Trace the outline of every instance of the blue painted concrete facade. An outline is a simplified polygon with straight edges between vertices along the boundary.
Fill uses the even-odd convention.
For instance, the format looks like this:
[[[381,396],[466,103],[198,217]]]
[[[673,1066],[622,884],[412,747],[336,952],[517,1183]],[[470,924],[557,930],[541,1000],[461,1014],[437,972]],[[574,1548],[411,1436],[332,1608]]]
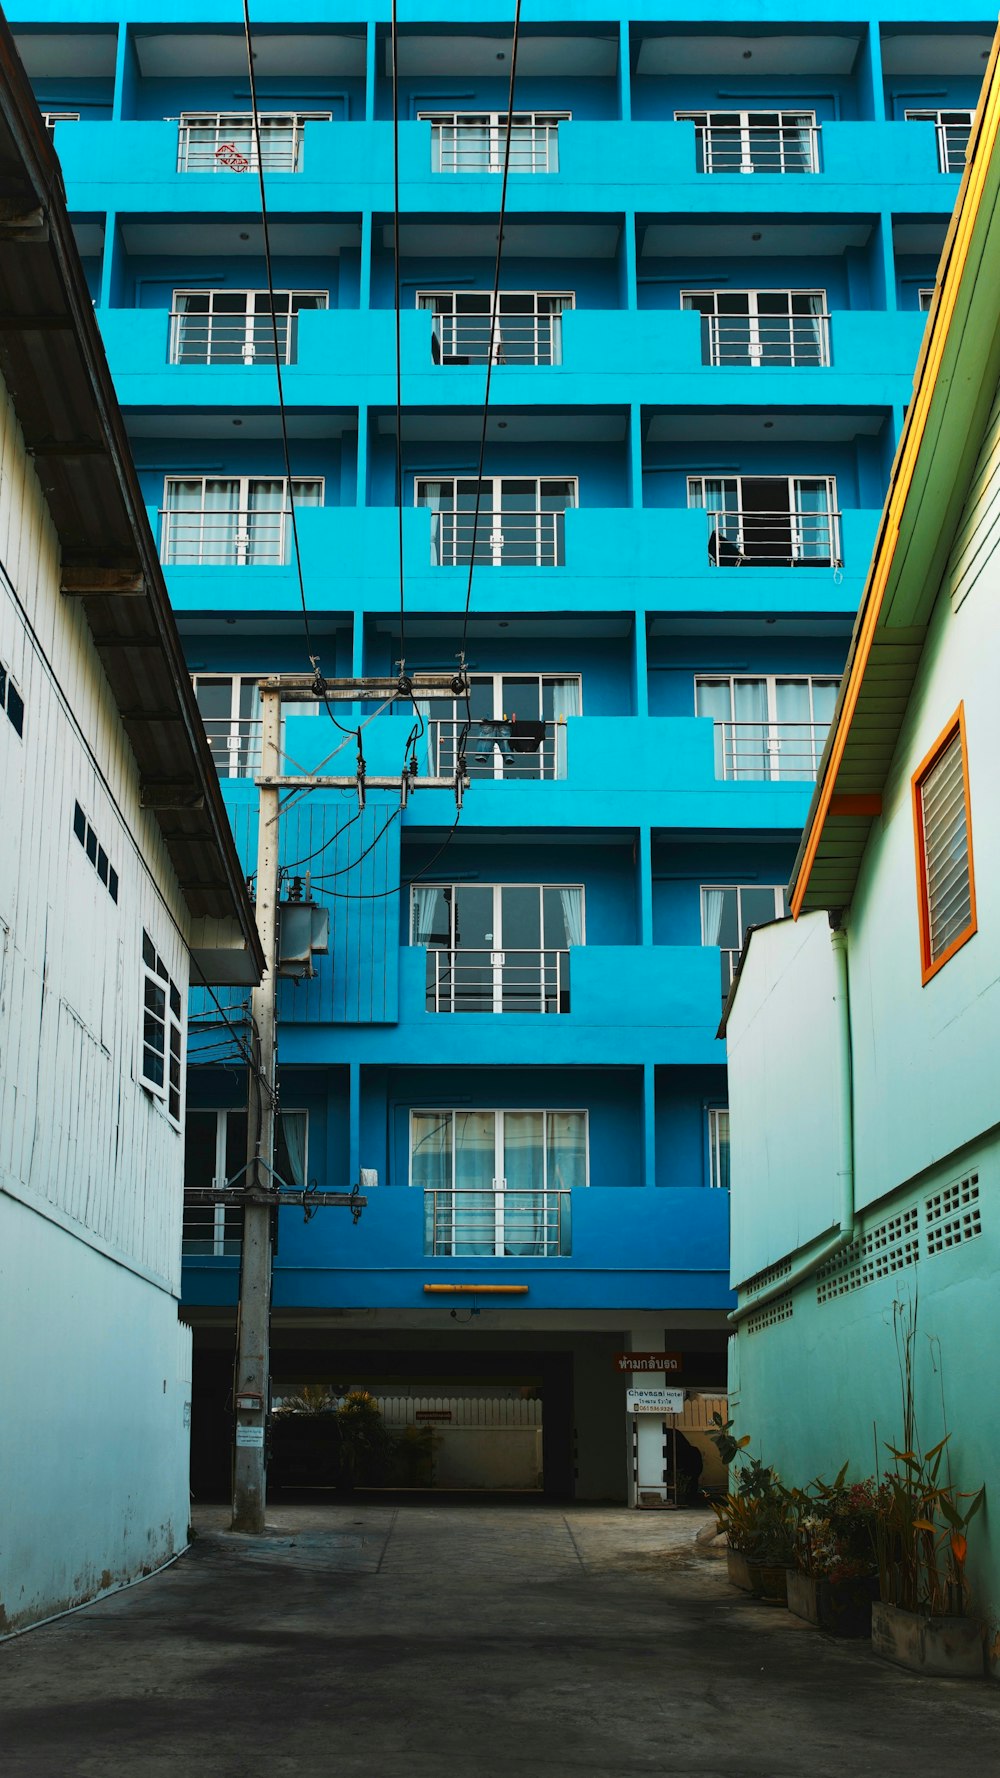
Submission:
[[[844,659],[920,344],[922,310],[958,188],[933,121],[906,121],[905,111],[974,107],[992,27],[984,9],[937,0],[813,6],[807,25],[786,6],[534,0],[526,8],[517,107],[559,114],[558,171],[511,174],[502,289],[573,293],[557,362],[496,366],[485,465],[487,476],[577,478],[557,565],[475,567],[467,652],[472,674],[580,675],[580,713],[565,717],[563,776],[543,782],[473,780],[458,831],[427,881],[583,885],[587,943],[572,948],[567,1012],[428,1012],[425,947],[412,944],[406,883],[438,850],[454,816],[448,792],[420,792],[361,864],[355,843],[392,813],[378,796],[348,840],[342,796],[317,794],[284,821],[281,846],[288,865],[320,845],[340,861],[331,950],[312,984],[281,990],[280,1070],[285,1104],[309,1111],[308,1175],[332,1190],[378,1168],[360,1227],[282,1213],[275,1310],[422,1309],[426,1281],[526,1281],[530,1311],[672,1315],[708,1310],[721,1330],[729,1296],[727,1193],[710,1188],[709,1112],[727,1104],[718,949],[703,943],[702,888],[785,882],[811,791],[809,774],[723,774],[713,720],[697,714],[695,679],[836,679]],[[43,110],[80,113],[55,125],[55,143],[154,530],[160,535],[165,479],[281,476],[274,363],[170,363],[171,315],[177,290],[261,290],[265,282],[256,176],[177,170],[179,115],[248,109],[240,7],[227,0],[15,0],[8,10]],[[261,110],[331,114],[303,124],[298,170],[267,172],[277,289],[324,292],[328,307],[302,314],[284,381],[294,475],[323,478],[321,504],[298,515],[313,634],[327,675],[391,672],[400,655],[395,510],[392,147],[386,0],[346,10],[325,0],[254,0]],[[417,111],[503,112],[511,7],[407,0],[401,26],[403,521],[408,670],[452,668],[460,645],[468,568],[436,565],[430,512],[414,506],[414,479],[475,474],[484,366],[434,362],[431,314],[416,307],[416,292],[489,290],[500,184],[495,175],[433,171],[432,126]],[[559,1255],[428,1257],[422,1192],[409,1186],[409,1111],[426,1105],[588,1111],[589,1184],[572,1192],[571,1237]],[[193,674],[247,676],[308,666],[293,566],[186,562],[166,567]],[[689,509],[689,476],[774,484],[828,477],[839,542],[822,563],[715,562],[706,511]],[[701,317],[680,307],[685,291],[819,291],[828,320],[828,363],[708,363]],[[815,171],[700,172],[695,126],[675,112],[813,114]],[[187,1262],[184,1296],[195,1311],[234,1304],[237,1260],[203,1255]],[[206,1036],[194,1040],[189,1090],[193,1107],[237,1107],[238,1074],[204,1066]],[[399,770],[413,713],[392,711],[364,731],[369,772]],[[284,744],[301,768],[317,767],[339,738],[322,717],[288,717]],[[223,783],[249,869],[255,837],[255,787],[237,775]]]

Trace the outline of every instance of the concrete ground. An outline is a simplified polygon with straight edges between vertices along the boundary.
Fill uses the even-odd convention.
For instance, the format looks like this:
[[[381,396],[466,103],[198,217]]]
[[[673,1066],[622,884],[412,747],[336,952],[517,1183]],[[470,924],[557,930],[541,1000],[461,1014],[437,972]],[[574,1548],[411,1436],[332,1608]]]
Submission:
[[[835,1641],[728,1587],[723,1564],[694,1545],[700,1514],[638,1513],[612,1508],[392,1503],[280,1507],[270,1533],[258,1541],[228,1534],[223,1509],[204,1509],[192,1551],[159,1576],[0,1647],[0,1766],[5,1778],[419,1778],[914,1778],[1000,1773],[1000,1689],[987,1682],[924,1681],[875,1661],[866,1645]]]

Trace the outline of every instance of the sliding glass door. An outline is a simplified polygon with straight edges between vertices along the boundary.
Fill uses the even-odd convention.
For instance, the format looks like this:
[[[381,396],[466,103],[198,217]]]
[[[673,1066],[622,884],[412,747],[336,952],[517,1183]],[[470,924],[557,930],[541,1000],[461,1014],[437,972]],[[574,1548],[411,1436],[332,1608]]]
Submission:
[[[411,1114],[410,1185],[424,1190],[427,1253],[449,1257],[542,1257],[568,1252],[569,1193],[588,1184],[587,1114],[583,1111],[511,1110],[414,1110]]]

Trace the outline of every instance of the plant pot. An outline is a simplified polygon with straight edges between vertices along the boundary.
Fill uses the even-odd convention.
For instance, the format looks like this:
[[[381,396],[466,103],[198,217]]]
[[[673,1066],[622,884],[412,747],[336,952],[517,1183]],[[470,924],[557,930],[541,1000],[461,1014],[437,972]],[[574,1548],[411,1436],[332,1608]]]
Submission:
[[[748,1566],[753,1594],[765,1602],[783,1605],[787,1605],[787,1569],[780,1565],[771,1563],[748,1561]]]
[[[878,1580],[876,1576],[839,1580],[821,1579],[818,1584],[818,1622],[822,1629],[836,1636],[860,1639],[868,1638],[872,1632],[872,1608],[878,1597]]]
[[[752,1584],[746,1557],[743,1553],[727,1546],[726,1556],[727,1566],[727,1575],[731,1584],[747,1592],[752,1591]]]
[[[819,1582],[813,1577],[793,1568],[787,1572],[787,1605],[791,1613],[817,1627],[820,1625]]]
[[[984,1674],[984,1651],[982,1626],[974,1620],[963,1617],[931,1617],[879,1601],[872,1606],[872,1651],[883,1659],[923,1674],[953,1678],[982,1678]]]

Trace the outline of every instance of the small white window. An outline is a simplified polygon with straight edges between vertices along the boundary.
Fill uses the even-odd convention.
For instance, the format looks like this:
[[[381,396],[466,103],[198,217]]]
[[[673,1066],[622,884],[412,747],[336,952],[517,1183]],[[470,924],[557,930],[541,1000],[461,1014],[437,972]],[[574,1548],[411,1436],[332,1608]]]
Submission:
[[[709,1166],[709,1183],[712,1188],[729,1190],[730,1182],[730,1142],[729,1109],[724,1107],[713,1107],[708,1109]]]
[[[144,930],[142,944],[143,1013],[140,1077],[142,1086],[162,1103],[171,1122],[179,1129],[181,1122],[183,1087],[183,1004],[180,992],[167,971],[148,934]]]
[[[934,287],[927,287],[918,289],[918,305],[921,312],[929,312],[932,305],[935,292]]]

